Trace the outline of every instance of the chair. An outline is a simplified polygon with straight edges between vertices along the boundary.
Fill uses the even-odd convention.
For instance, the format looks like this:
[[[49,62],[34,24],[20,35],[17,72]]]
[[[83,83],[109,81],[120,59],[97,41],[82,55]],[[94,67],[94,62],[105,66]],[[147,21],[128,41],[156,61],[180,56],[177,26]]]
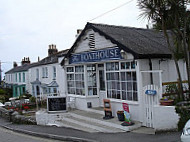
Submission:
[[[67,103],[68,109],[70,109],[71,110],[76,108],[75,103],[76,98],[74,97],[72,97],[68,96]]]

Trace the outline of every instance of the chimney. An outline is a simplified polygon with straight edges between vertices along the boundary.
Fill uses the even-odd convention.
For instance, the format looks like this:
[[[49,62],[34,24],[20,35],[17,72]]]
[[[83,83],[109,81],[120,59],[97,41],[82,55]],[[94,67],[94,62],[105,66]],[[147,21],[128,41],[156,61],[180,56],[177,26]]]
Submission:
[[[58,51],[56,47],[56,45],[52,44],[53,45],[49,45],[48,54],[48,56],[50,56],[57,53]]]
[[[40,57],[38,55],[38,63],[40,61]]]
[[[16,62],[13,62],[13,68],[17,67],[18,66]]]
[[[79,36],[82,31],[82,29],[77,29],[77,35],[76,33],[75,38],[77,38]]]
[[[30,64],[30,60],[29,57],[24,57],[24,59],[22,59],[21,65],[28,64]]]

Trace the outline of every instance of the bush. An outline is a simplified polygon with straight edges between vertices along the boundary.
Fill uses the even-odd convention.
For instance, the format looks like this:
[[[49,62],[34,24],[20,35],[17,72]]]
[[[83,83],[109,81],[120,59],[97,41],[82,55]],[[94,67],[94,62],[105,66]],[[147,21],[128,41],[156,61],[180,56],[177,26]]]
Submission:
[[[190,118],[190,102],[180,102],[182,103],[178,103],[175,109],[176,109],[176,113],[178,113],[180,118],[179,119],[178,126],[178,130],[182,130],[184,128],[185,124]]]
[[[29,99],[31,103],[35,103],[36,102],[36,98],[33,96],[32,95]]]

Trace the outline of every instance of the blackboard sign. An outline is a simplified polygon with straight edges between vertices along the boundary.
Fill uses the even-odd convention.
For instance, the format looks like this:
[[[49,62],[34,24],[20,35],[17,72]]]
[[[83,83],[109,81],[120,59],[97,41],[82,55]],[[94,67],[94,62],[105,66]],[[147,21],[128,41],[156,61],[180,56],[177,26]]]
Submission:
[[[47,111],[49,112],[53,112],[66,111],[66,107],[67,109],[66,104],[66,97],[58,97],[54,96],[52,97],[48,97],[47,100]]]

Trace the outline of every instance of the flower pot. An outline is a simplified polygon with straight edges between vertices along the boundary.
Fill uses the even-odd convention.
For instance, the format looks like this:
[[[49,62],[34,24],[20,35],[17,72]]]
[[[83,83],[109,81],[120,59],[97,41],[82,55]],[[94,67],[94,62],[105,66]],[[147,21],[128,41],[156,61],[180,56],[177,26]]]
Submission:
[[[174,100],[160,100],[160,104],[164,106],[172,106],[174,102]]]
[[[120,121],[124,121],[124,112],[122,111],[117,111],[118,120]]]

